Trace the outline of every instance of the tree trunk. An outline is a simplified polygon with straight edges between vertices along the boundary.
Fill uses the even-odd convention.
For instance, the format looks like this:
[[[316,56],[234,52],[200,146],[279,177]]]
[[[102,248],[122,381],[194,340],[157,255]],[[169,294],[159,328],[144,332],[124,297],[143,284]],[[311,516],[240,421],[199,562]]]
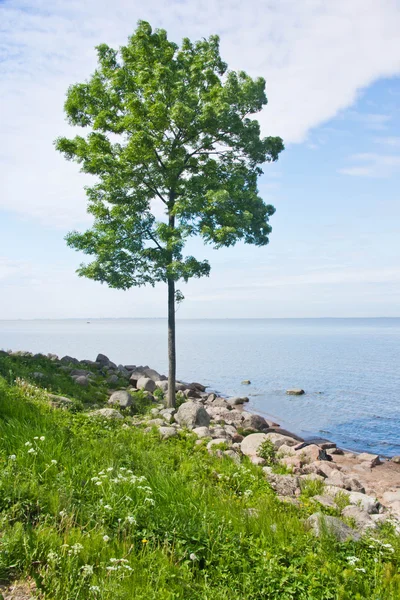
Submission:
[[[176,357],[175,334],[175,281],[172,279],[168,279],[168,359],[169,363],[168,382],[168,407],[175,407],[176,403],[175,384],[176,386]]]

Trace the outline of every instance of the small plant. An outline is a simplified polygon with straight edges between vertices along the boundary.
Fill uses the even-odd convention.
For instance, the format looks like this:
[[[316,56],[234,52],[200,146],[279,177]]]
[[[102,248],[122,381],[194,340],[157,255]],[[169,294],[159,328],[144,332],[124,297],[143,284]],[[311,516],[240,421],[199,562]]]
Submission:
[[[266,439],[259,447],[257,453],[260,457],[266,460],[266,464],[270,466],[276,463],[276,451],[274,445],[271,440]]]

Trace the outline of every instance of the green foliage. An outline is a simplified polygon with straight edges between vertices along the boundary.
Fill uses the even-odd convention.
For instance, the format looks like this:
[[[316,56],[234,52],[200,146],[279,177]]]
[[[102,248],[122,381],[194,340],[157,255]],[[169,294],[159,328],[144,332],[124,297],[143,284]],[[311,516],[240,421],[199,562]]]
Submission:
[[[276,461],[276,453],[274,445],[272,441],[267,439],[259,446],[257,453],[260,457],[266,460],[266,464],[272,466]]]
[[[93,257],[94,261],[79,268],[79,274],[122,289],[169,280],[184,280],[209,274],[210,266],[208,261],[182,255],[185,242],[191,236],[197,235],[216,248],[233,245],[239,240],[261,246],[268,243],[271,230],[269,219],[275,208],[264,203],[258,193],[257,182],[263,163],[275,161],[284,147],[280,137],[261,137],[259,123],[251,117],[267,104],[264,78],[253,79],[243,72],[229,71],[219,55],[219,38],[215,36],[194,43],[185,38],[180,46],[168,40],[165,30],[154,30],[142,20],[126,45],[117,51],[104,44],[97,47],[98,68],[87,82],[73,85],[69,88],[65,108],[69,123],[87,130],[86,135],[73,138],[58,138],[55,146],[67,159],[80,163],[82,171],[96,176],[96,184],[87,188],[88,210],[94,217],[94,226],[84,233],[72,232],[66,238],[70,246]],[[155,200],[165,209],[165,218],[157,221],[153,208]]]
[[[158,431],[146,433],[139,427],[130,427],[128,418],[123,423],[50,408],[41,389],[32,385],[11,385],[0,377],[0,581],[34,576],[43,600],[149,600],[202,600],[206,599],[287,600],[397,600],[400,596],[400,538],[388,523],[358,543],[340,543],[314,538],[304,525],[304,519],[316,509],[307,502],[300,508],[279,502],[259,467],[246,460],[239,465],[226,457],[218,458],[208,453],[204,444],[196,444],[195,436],[186,431],[161,443]],[[13,380],[19,379],[18,365],[15,361]]]

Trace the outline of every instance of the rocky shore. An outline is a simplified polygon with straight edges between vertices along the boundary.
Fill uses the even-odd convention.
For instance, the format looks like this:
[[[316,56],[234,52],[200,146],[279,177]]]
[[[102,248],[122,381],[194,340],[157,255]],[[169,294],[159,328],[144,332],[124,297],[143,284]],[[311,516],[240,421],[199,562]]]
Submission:
[[[109,387],[106,406],[97,407],[86,414],[91,417],[124,420],[124,427],[143,427],[149,431],[157,429],[162,440],[177,436],[181,430],[189,431],[198,438],[197,443],[206,444],[208,452],[221,457],[227,457],[238,464],[247,459],[260,467],[281,501],[285,503],[300,504],[299,496],[304,488],[308,486],[310,501],[315,504],[315,513],[307,520],[317,536],[321,528],[321,519],[339,540],[357,539],[367,530],[372,530],[385,521],[393,523],[400,534],[400,458],[382,459],[377,455],[366,453],[357,454],[337,448],[335,443],[325,440],[305,441],[297,435],[282,428],[278,424],[246,410],[247,397],[226,398],[206,390],[205,386],[197,382],[176,382],[177,408],[166,408],[163,399],[168,387],[167,377],[148,366],[116,365],[105,355],[99,354],[95,361],[87,360],[80,361],[70,356],[59,358],[55,355],[47,355],[77,386],[88,387],[101,372]],[[135,415],[135,405],[144,396],[151,404],[147,417]],[[48,394],[53,406],[63,408],[72,402],[71,398]],[[321,507],[333,509],[336,515],[340,509],[341,517],[322,515]],[[33,376],[39,382],[43,375],[37,371]],[[30,353],[12,353],[24,356]]]

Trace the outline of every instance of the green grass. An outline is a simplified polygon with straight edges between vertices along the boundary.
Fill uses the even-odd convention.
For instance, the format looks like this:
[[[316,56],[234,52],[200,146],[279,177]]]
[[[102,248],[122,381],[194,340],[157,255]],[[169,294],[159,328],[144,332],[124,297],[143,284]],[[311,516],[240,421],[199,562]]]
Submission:
[[[389,525],[373,535],[375,539],[340,544],[330,539],[315,539],[303,524],[313,509],[306,501],[301,509],[278,502],[260,468],[246,461],[239,466],[229,459],[209,455],[204,444],[196,445],[194,436],[187,432],[161,443],[156,431],[145,433],[141,427],[132,427],[128,418],[123,424],[50,408],[41,389],[0,379],[0,581],[33,576],[43,598],[50,600],[113,599],[202,600],[272,599],[287,600],[400,599],[400,542]],[[68,389],[57,379],[58,392],[68,396]]]

